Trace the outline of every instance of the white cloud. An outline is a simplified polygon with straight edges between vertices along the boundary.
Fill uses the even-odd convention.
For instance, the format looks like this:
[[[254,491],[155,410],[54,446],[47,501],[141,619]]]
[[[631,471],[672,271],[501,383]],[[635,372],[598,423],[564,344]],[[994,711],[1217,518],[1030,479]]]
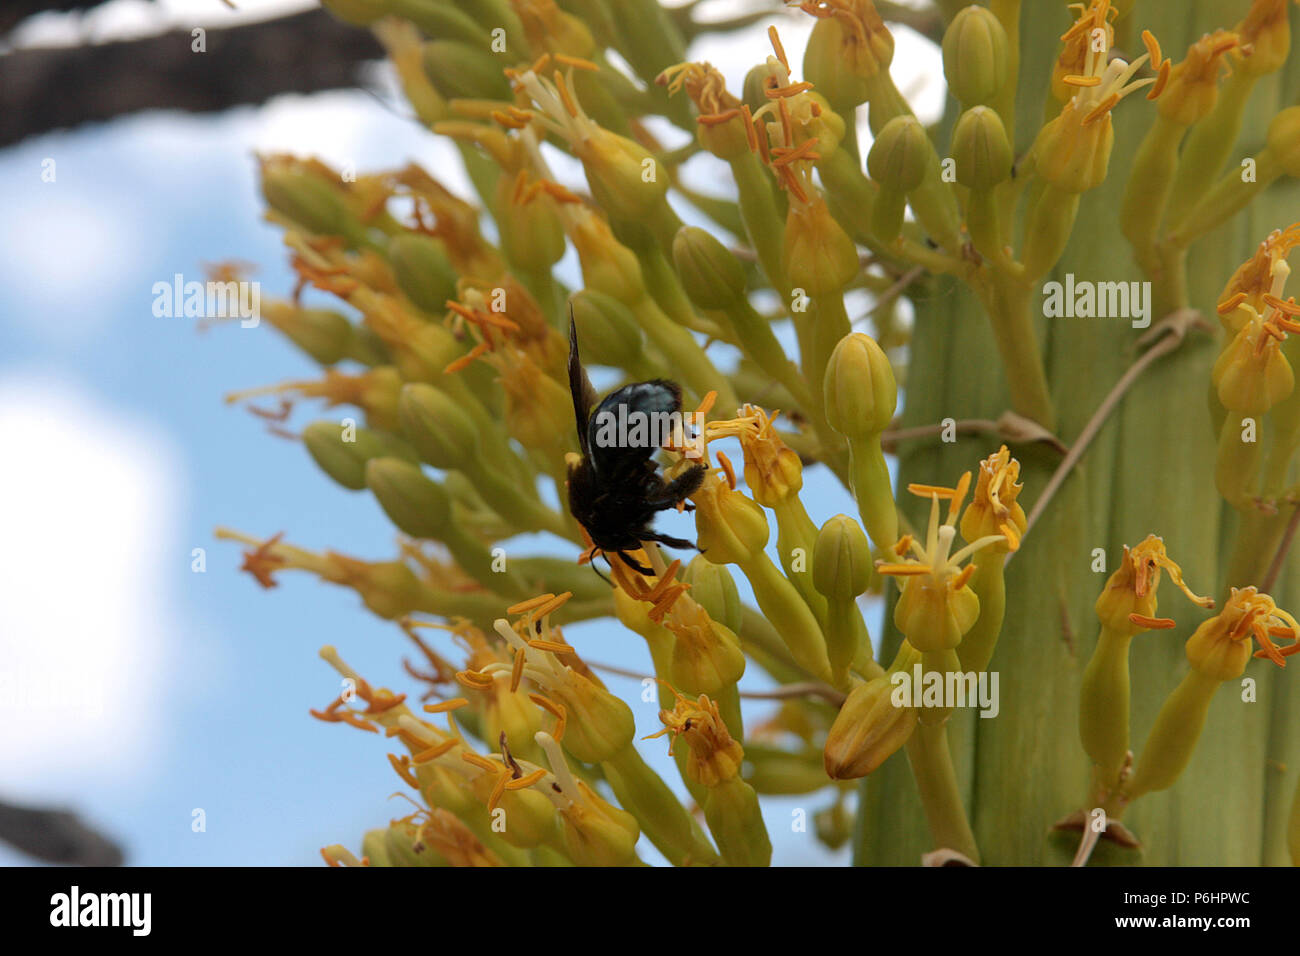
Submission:
[[[0,235],[0,259],[4,260],[11,306],[10,313],[41,338],[65,344],[80,341],[102,328],[110,318],[110,310],[102,306],[105,289],[116,288],[124,271],[139,260],[140,245],[132,230],[124,226],[133,221],[130,208],[114,196],[91,197],[85,192],[57,183],[38,185],[12,199],[6,213],[6,227]]]
[[[4,467],[0,469],[0,499],[5,505],[0,531],[0,782],[9,797],[32,798],[135,777],[158,746],[164,643],[169,628],[164,563],[175,557],[166,553],[179,484],[171,450],[155,436],[105,414],[88,395],[38,377],[0,377],[0,437],[4,450]]]

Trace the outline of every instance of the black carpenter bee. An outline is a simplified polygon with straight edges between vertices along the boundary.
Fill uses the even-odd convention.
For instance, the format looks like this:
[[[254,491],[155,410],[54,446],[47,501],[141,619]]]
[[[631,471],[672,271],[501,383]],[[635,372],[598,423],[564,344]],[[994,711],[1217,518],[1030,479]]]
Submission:
[[[657,542],[679,548],[697,548],[693,542],[657,533],[651,527],[656,512],[676,507],[700,486],[708,466],[697,462],[674,479],[665,479],[659,472],[652,455],[663,444],[664,433],[653,425],[681,417],[681,388],[674,382],[662,379],[622,386],[597,403],[597,396],[580,362],[576,329],[571,312],[568,372],[582,459],[567,472],[570,514],[585,528],[595,547],[606,554],[618,554],[629,566],[648,576],[653,572],[625,553],[640,548],[643,541]],[[639,421],[647,427],[626,427]]]

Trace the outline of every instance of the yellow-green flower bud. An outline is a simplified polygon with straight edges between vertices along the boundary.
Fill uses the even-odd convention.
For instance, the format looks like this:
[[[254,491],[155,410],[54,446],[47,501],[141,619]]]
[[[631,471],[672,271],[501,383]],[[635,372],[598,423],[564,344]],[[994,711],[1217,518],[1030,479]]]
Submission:
[[[824,382],[824,395],[827,420],[834,430],[851,439],[865,439],[877,435],[888,427],[892,421],[897,405],[897,383],[891,366],[884,352],[870,335],[863,333],[850,333],[836,346],[827,367]]]
[[[593,197],[601,208],[615,221],[636,222],[643,220],[665,201],[669,182],[666,172],[658,168],[658,161],[648,150],[629,138],[595,127],[592,135],[580,144],[575,144],[575,152],[583,164]]]
[[[1156,101],[1157,111],[1164,117],[1183,127],[1188,127],[1205,117],[1214,107],[1218,97],[1218,78],[1224,66],[1226,53],[1241,47],[1240,37],[1230,31],[1216,30],[1192,44],[1185,59],[1173,66],[1164,89]]]
[[[986,7],[972,5],[963,9],[953,18],[942,40],[943,65],[950,91],[964,107],[990,103],[1007,82],[1008,40],[1005,30],[996,16]]]
[[[827,521],[819,531],[814,549],[812,570],[814,585],[821,594],[836,601],[850,602],[867,590],[872,569],[870,547],[866,536],[856,521],[847,515],[839,514]]]
[[[1269,153],[1287,174],[1293,177],[1300,177],[1300,106],[1294,106],[1282,110],[1271,120],[1267,132],[1267,144]]]
[[[903,224],[907,195],[919,188],[938,162],[926,130],[912,115],[897,116],[885,124],[874,141],[867,157],[867,167],[871,176],[880,186],[873,215],[873,229],[881,241],[891,241],[898,236]]]
[[[383,851],[390,865],[396,867],[446,867],[450,865],[445,858],[426,843],[418,840],[418,827],[410,822],[400,820],[393,822],[385,831],[378,831],[382,834]]]
[[[572,670],[567,679],[547,687],[548,696],[567,710],[568,722],[563,743],[566,750],[583,763],[599,763],[611,758],[631,744],[635,731],[634,715],[626,704],[607,690]]]
[[[907,577],[894,611],[894,622],[913,647],[923,652],[955,649],[979,616],[979,599],[968,584],[954,590],[948,581],[934,582],[928,574]]]
[[[763,823],[757,794],[749,784],[736,777],[719,783],[709,790],[703,807],[707,823],[726,865],[762,867],[770,866],[772,849],[770,839]]]
[[[824,630],[833,681],[837,686],[847,687],[849,683],[849,669],[858,655],[865,628],[855,599],[868,588],[872,568],[870,546],[866,536],[856,521],[845,515],[837,515],[824,524],[818,534],[813,552],[812,578],[816,590],[827,598]]]
[[[366,488],[365,477],[367,462],[376,457],[395,456],[414,462],[414,450],[405,442],[396,436],[365,428],[328,421],[318,421],[307,426],[302,433],[303,442],[314,460],[324,472],[345,488],[356,491]]]
[[[871,87],[859,72],[851,68],[845,59],[860,49],[860,44],[837,18],[827,17],[818,20],[809,36],[805,49],[802,67],[803,77],[832,103],[841,107],[850,106],[855,107],[867,101]]]
[[[887,673],[860,684],[851,691],[828,732],[824,749],[824,764],[827,775],[834,779],[853,779],[862,777],[874,771],[905,744],[918,725],[917,709],[910,706],[896,706],[892,698],[894,688]]]
[[[365,229],[353,217],[339,188],[323,179],[324,169],[281,157],[270,157],[262,160],[261,169],[263,195],[271,209],[309,231],[317,234],[342,236],[354,246],[364,242]]]
[[[1063,107],[1060,114],[1040,131],[1033,148],[1036,173],[1062,193],[1079,194],[1097,187],[1105,180],[1114,143],[1114,128],[1108,112],[1089,123],[1084,109],[1072,100]]]
[[[504,828],[501,832],[501,837],[513,846],[525,849],[548,845],[557,839],[558,815],[553,804],[547,797],[532,788],[503,792],[497,805],[505,811]]]
[[[513,364],[502,380],[506,400],[505,419],[507,430],[524,448],[555,456],[556,463],[562,463],[565,451],[571,447],[574,416],[572,398],[568,388],[544,373],[535,362],[525,359]]]
[[[387,829],[371,829],[364,834],[362,844],[362,857],[371,867],[388,867],[393,865],[385,844]]]
[[[368,609],[385,620],[396,620],[420,609],[426,589],[408,566],[400,561],[365,562],[331,552],[327,557],[332,566],[330,580],[354,590],[362,599]]]
[[[601,867],[630,865],[636,860],[635,847],[641,831],[633,815],[607,802],[579,780],[576,785],[583,793],[584,799],[559,812],[565,852],[577,866]]]
[[[354,345],[356,330],[345,316],[332,310],[300,307],[289,302],[276,301],[262,304],[262,317],[314,360],[322,365],[332,365],[348,357]]]
[[[450,469],[463,467],[478,452],[478,438],[475,426],[456,402],[437,388],[423,383],[410,383],[402,388],[398,412],[404,435],[413,445],[423,460],[437,468]]]
[[[973,189],[987,189],[1009,179],[1014,159],[1002,120],[996,111],[985,106],[977,106],[963,113],[955,126],[951,148],[958,183]]]
[[[689,623],[673,623],[672,631],[676,638],[673,647],[671,666],[671,679],[674,685],[689,693],[709,695],[716,698],[729,688],[733,688],[743,675],[747,663],[738,638],[731,629],[711,619],[706,612],[697,606],[698,612]]]
[[[743,268],[733,254],[706,230],[691,226],[685,226],[677,232],[673,242],[672,251],[677,273],[687,294],[695,305],[705,309],[724,309],[745,295],[745,280]]]
[[[723,625],[733,632],[738,631],[741,625],[743,607],[735,582],[726,566],[709,561],[704,555],[696,555],[686,566],[679,578],[691,586],[690,597],[703,607],[713,621]]]
[[[698,545],[708,560],[716,564],[741,564],[763,551],[769,536],[768,520],[761,507],[744,494],[728,487],[727,483],[719,477],[706,477],[704,483],[694,497]]]
[[[819,297],[841,295],[845,286],[858,275],[861,267],[856,247],[852,240],[831,214],[826,202],[818,197],[807,205],[792,203],[787,216],[783,239],[782,256],[783,269],[792,288],[801,288],[815,300]]]
[[[451,498],[442,486],[428,477],[417,464],[394,457],[373,458],[366,463],[364,477],[367,486],[395,526],[406,534],[418,539],[442,539],[451,520]]]
[[[424,48],[423,59],[424,69],[434,87],[446,99],[484,99],[511,102],[513,98],[499,58],[491,53],[485,45],[482,50],[454,40],[438,39],[427,43]]]
[[[1203,622],[1189,638],[1185,648],[1187,659],[1194,669],[1219,682],[1240,679],[1252,656],[1252,645],[1249,631],[1235,637],[1231,634],[1234,621],[1226,612]]]
[[[517,195],[516,182],[503,174],[498,180],[497,193],[497,209],[499,213],[499,228],[502,249],[510,262],[524,269],[545,273],[562,258],[566,249],[566,236],[555,198],[542,190],[525,199]]]
[[[584,289],[570,296],[569,302],[582,346],[583,360],[591,363],[625,369],[635,369],[644,359],[644,335],[630,310],[616,298],[592,289]]]
[[[637,303],[646,293],[645,279],[636,254],[614,236],[606,220],[587,210],[574,214],[569,235],[578,253],[587,289],[601,292],[629,305]]]
[[[1221,404],[1231,411],[1246,415],[1262,415],[1291,394],[1295,384],[1294,373],[1276,338],[1271,335],[1256,315],[1245,323],[1217,360],[1211,373]]]
[[[432,315],[442,315],[446,310],[446,302],[456,297],[457,275],[445,251],[444,245],[440,239],[409,233],[393,236],[388,245],[388,258],[401,291],[420,309]]]
[[[1236,29],[1244,45],[1248,45],[1251,51],[1249,55],[1236,61],[1236,66],[1248,75],[1257,77],[1275,72],[1283,66],[1288,56],[1290,48],[1289,0],[1255,0],[1245,18]]]

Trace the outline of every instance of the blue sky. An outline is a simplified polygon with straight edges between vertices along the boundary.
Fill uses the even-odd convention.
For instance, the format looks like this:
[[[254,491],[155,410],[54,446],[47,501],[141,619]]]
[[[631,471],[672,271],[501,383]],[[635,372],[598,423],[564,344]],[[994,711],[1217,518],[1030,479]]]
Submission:
[[[312,375],[317,369],[269,327],[197,329],[193,319],[153,317],[151,287],[176,273],[202,280],[204,264],[235,258],[256,263],[263,296],[283,295],[293,286],[277,230],[263,222],[253,152],[289,149],[362,170],[393,167],[412,159],[446,174],[448,152],[368,94],[354,92],[292,97],[215,116],[149,114],[35,139],[0,152],[0,203],[8,220],[0,244],[0,425],[8,440],[0,494],[16,512],[5,524],[0,573],[0,798],[72,805],[125,844],[131,864],[315,864],[319,847],[339,841],[357,850],[362,832],[406,811],[387,797],[400,787],[376,738],[308,717],[337,693],[337,678],[315,653],[328,642],[373,683],[412,690],[399,662],[409,651],[399,630],[365,612],[355,594],[290,573],[269,593],[238,572],[239,548],[212,538],[218,524],[373,559],[394,554],[394,532],[369,494],[348,493],[322,476],[301,446],[269,434],[258,419],[221,401],[226,391]],[[649,661],[638,639],[608,622],[571,629],[568,638],[593,659],[645,671]],[[790,834],[790,808],[821,809],[827,798],[771,801],[767,816],[780,863],[833,861],[809,834]],[[704,51],[737,85],[761,44],[761,26],[736,47]],[[814,478],[805,498],[818,522],[852,505],[839,489]],[[641,735],[659,729],[653,705],[640,705],[637,682],[610,677],[611,690],[633,703]],[[786,44],[802,48],[801,20],[781,18]],[[669,768],[662,739],[641,745],[659,768]],[[206,548],[206,573],[190,570],[194,548]],[[193,810],[205,811],[206,832],[191,831]],[[304,403],[293,424],[324,416]],[[41,181],[45,160],[55,161],[55,182]],[[0,863],[22,862],[1,848]]]

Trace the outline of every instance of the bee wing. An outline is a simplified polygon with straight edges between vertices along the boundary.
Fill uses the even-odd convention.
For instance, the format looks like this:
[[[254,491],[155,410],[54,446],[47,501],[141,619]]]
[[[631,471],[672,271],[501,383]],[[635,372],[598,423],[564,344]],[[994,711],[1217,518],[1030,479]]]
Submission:
[[[568,362],[568,373],[570,389],[575,412],[576,426],[581,452],[585,458],[590,455],[588,435],[588,426],[592,410],[598,398],[597,394],[580,362],[577,335],[572,306],[570,306],[570,348]]]

